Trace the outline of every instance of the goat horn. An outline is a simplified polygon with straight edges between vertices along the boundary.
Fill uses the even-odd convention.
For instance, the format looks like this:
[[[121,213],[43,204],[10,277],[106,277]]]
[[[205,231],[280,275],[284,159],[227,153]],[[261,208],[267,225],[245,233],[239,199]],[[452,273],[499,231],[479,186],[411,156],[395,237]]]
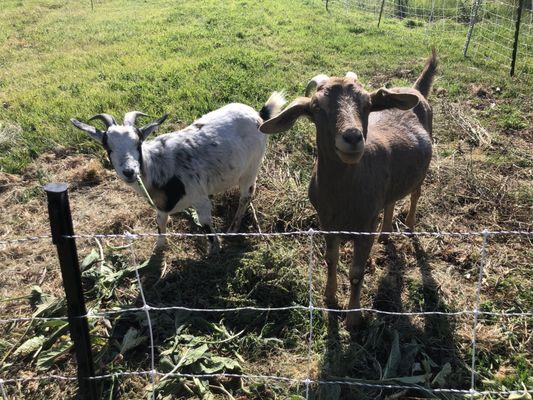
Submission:
[[[139,111],[133,111],[126,113],[124,119],[124,125],[127,126],[135,126],[136,120],[139,116],[144,116],[148,117],[149,115]]]
[[[357,74],[351,71],[347,72],[345,77],[347,78],[351,78],[352,79],[357,80],[358,78]]]
[[[319,74],[314,77],[309,81],[305,90],[305,95],[306,97],[310,97],[316,90],[319,85],[323,82],[329,79],[329,77],[323,74]]]
[[[114,117],[108,114],[102,113],[103,114],[98,114],[90,118],[89,121],[95,120],[96,119],[100,120],[105,123],[107,130],[110,126],[114,125],[118,125],[117,124],[115,120]]]

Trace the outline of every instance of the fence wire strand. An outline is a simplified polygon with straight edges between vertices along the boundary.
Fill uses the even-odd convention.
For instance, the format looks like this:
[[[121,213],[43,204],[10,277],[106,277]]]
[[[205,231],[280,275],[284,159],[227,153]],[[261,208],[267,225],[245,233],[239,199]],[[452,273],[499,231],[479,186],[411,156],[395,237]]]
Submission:
[[[155,361],[155,346],[151,319],[150,314],[150,306],[147,304],[139,272],[137,267],[135,269],[135,273],[140,295],[143,303],[142,309],[145,313],[147,321],[149,331],[150,349],[150,361],[151,369],[149,372],[150,379],[152,387],[151,388],[151,398],[155,400],[155,378],[156,374]],[[132,259],[133,265],[137,266],[135,253],[133,244],[133,240],[131,243],[130,250],[132,255]]]
[[[198,233],[178,232],[156,233],[147,232],[135,233],[128,232],[121,234],[85,234],[65,235],[64,238],[85,240],[88,239],[120,239],[129,240],[141,238],[157,238],[161,237],[172,238],[201,238],[216,237],[223,238],[228,237],[232,238],[237,237],[256,237],[265,238],[295,236],[307,236],[310,230],[294,230],[296,231],[278,232],[252,232],[246,233],[240,232],[232,233],[228,232],[212,233]],[[416,237],[463,237],[482,236],[485,231],[415,231],[371,232],[347,231],[335,231],[313,230],[313,235],[331,235],[354,236],[378,236],[382,234],[389,236]],[[52,235],[42,235],[38,236],[30,236],[10,239],[0,240],[0,245],[7,245],[35,241],[39,241],[51,239]],[[525,230],[499,230],[486,232],[492,236],[533,236],[533,231]]]
[[[146,307],[151,311],[183,311],[196,312],[217,313],[247,311],[267,312],[297,310],[309,311],[309,306],[301,305],[296,305],[280,307],[261,307],[247,306],[227,308],[194,308],[182,306],[148,306]],[[318,311],[328,313],[337,313],[368,312],[382,315],[397,316],[465,316],[474,315],[475,310],[466,310],[445,312],[441,311],[426,311],[396,312],[364,307],[351,309],[332,309],[325,307],[321,307],[313,306],[313,311]],[[145,312],[145,307],[131,307],[115,310],[104,310],[96,312],[89,311],[86,315],[81,316],[77,318],[97,319],[110,317],[126,313]],[[533,312],[503,312],[485,311],[477,310],[478,316],[506,318],[533,318]],[[57,320],[66,321],[69,319],[65,316],[63,317],[27,317],[0,319],[0,324],[4,324],[20,322],[43,321],[52,321]]]
[[[423,392],[432,394],[437,393],[485,395],[503,395],[507,396],[520,394],[533,393],[533,390],[506,390],[502,391],[488,390],[481,390],[441,388],[430,388],[419,386],[413,386],[393,384],[375,383],[353,379],[349,380],[333,379],[331,380],[309,379],[309,384],[324,385],[341,385],[380,389],[417,390]],[[169,376],[179,378],[230,378],[250,380],[273,381],[285,382],[291,384],[305,385],[307,379],[301,379],[272,375],[241,374],[227,373],[199,374],[180,373],[176,372],[167,374],[157,371],[154,374],[161,377]],[[3,383],[22,383],[36,381],[54,380],[65,381],[75,381],[78,379],[73,376],[63,376],[55,375],[5,379]],[[100,375],[89,378],[92,380],[99,381],[112,378],[116,378],[138,376],[150,376],[151,371],[123,371]]]
[[[113,234],[80,234],[65,237],[76,239],[111,238],[120,238],[127,239],[134,238],[151,237],[155,238],[162,237],[190,238],[213,237],[217,237],[221,238],[228,237],[264,237],[262,238],[293,236],[305,236],[309,235],[309,230],[296,230],[296,231],[261,233],[257,232],[243,233],[193,233],[179,232],[159,234],[160,233],[135,233]],[[339,231],[312,230],[314,235],[330,235],[353,236],[377,236],[381,235],[411,237],[419,236],[436,237],[465,237],[482,236],[486,231],[459,231],[455,232],[447,231],[417,231],[413,232],[405,231],[381,232]],[[502,230],[500,231],[487,231],[491,235],[508,235],[533,236],[533,231],[521,230]]]
[[[311,371],[312,352],[313,340],[313,317],[314,313],[312,289],[313,285],[314,259],[314,242],[313,237],[314,233],[313,229],[310,229],[308,239],[309,252],[308,273],[308,280],[309,302],[308,306],[309,314],[309,332],[308,343],[307,366],[307,377],[305,381],[306,391],[306,400],[309,400],[310,387]]]
[[[472,349],[471,372],[471,391],[475,393],[476,369],[476,356],[477,344],[476,340],[477,336],[477,330],[479,311],[480,304],[481,298],[481,292],[484,270],[486,266],[487,260],[487,250],[488,234],[486,230],[483,235],[483,240],[482,244],[479,268],[479,272],[476,290],[476,294],[474,311],[473,316],[472,341]]]
[[[50,235],[41,235],[39,236],[31,236],[19,238],[10,239],[4,240],[0,240],[0,245],[20,244],[21,243],[36,241],[40,241],[50,239],[53,237]]]

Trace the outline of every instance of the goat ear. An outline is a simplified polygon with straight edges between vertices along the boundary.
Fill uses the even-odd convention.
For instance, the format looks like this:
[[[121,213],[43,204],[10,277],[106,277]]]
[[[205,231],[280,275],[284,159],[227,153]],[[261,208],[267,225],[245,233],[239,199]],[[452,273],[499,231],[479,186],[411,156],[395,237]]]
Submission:
[[[378,111],[391,108],[398,108],[402,110],[407,110],[411,109],[417,105],[419,101],[419,97],[415,94],[411,93],[399,93],[388,90],[384,88],[382,88],[370,94],[372,107],[370,111]]]
[[[304,97],[299,97],[285,108],[281,113],[263,123],[259,128],[260,131],[266,134],[272,134],[286,131],[291,128],[300,116],[306,116],[311,118],[310,105],[310,98]]]
[[[358,78],[357,74],[351,71],[349,71],[347,72],[345,77],[350,79],[354,79],[352,80],[356,81],[358,80]]]
[[[87,133],[94,139],[101,143],[102,143],[103,136],[104,132],[90,125],[81,122],[76,119],[72,118],[71,120],[70,118],[71,123],[77,128]]]
[[[147,138],[151,133],[156,131],[163,122],[167,119],[168,115],[168,114],[163,115],[163,116],[140,128],[138,129],[141,133],[142,137],[143,140]]]

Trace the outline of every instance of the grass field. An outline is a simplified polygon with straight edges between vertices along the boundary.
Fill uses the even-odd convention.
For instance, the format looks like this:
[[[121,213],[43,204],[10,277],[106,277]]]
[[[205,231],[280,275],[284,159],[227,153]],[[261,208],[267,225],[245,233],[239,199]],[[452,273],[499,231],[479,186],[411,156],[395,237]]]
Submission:
[[[285,90],[289,99],[301,95],[309,78],[319,73],[339,75],[355,70],[367,88],[412,84],[434,44],[442,63],[430,98],[435,110],[435,154],[419,207],[418,230],[531,229],[533,201],[531,127],[533,85],[527,72],[510,80],[507,67],[461,57],[465,26],[444,22],[431,32],[419,22],[385,18],[378,30],[375,16],[331,2],[329,14],[319,0],[277,1],[104,0],[95,2],[56,0],[3,0],[0,10],[0,209],[0,239],[49,233],[43,182],[68,181],[76,232],[85,233],[155,232],[154,212],[117,179],[103,151],[67,121],[73,116],[83,120],[101,111],[120,117],[134,108],[154,115],[171,114],[161,133],[182,127],[204,113],[234,100],[259,108],[273,90]],[[174,239],[163,258],[152,254],[152,240],[142,240],[125,249],[120,241],[79,240],[89,307],[94,311],[141,304],[133,267],[139,265],[147,300],[151,305],[221,308],[246,306],[277,307],[308,304],[309,241],[305,238],[225,240],[221,257],[206,258],[201,240]],[[364,327],[354,338],[345,331],[342,318],[315,311],[310,369],[312,379],[365,381],[461,389],[470,388],[472,317],[394,317],[366,313]],[[216,313],[152,312],[157,370],[163,373],[227,372],[307,378],[309,313],[291,310],[280,312],[234,312]],[[456,311],[473,308],[480,257],[481,238],[396,238],[387,246],[375,244],[363,291],[362,306],[391,311]],[[313,126],[301,121],[288,134],[272,136],[259,179],[255,208],[263,232],[318,228],[317,218],[307,199],[307,186],[315,154]],[[29,316],[64,316],[61,284],[53,246],[47,241],[0,247],[0,319]],[[478,329],[478,390],[533,390],[530,318],[481,318]],[[71,343],[63,323],[33,321],[24,323],[0,323],[0,379],[50,374],[75,375]],[[483,311],[529,312],[533,311],[532,248],[526,237],[491,238],[481,297]],[[144,312],[90,320],[98,374],[150,369],[150,349]],[[157,398],[302,399],[306,388],[284,382],[230,379],[157,378]],[[431,398],[421,391],[382,390],[333,384],[311,387],[311,399]],[[4,385],[7,396],[17,399],[58,399],[73,395],[76,384],[53,380]],[[153,390],[147,377],[105,379],[99,386],[102,398],[144,399]],[[226,230],[236,209],[237,195],[232,192],[214,198],[217,230]],[[316,262],[312,293],[315,305],[324,305],[323,240],[317,236],[313,246]],[[348,294],[347,268],[352,252],[347,244],[341,254],[339,297],[342,305]],[[169,231],[195,231],[185,214],[174,218]],[[404,213],[399,210],[394,228],[403,230]],[[257,232],[257,226],[247,217],[244,230]],[[435,398],[459,398],[446,393]]]

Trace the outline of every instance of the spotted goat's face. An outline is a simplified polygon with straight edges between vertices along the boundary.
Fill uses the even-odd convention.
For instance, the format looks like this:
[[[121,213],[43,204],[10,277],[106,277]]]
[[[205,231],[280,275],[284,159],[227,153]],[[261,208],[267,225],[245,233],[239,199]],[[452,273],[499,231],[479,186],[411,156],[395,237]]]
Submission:
[[[128,183],[134,183],[142,171],[142,142],[164,122],[168,115],[166,115],[140,128],[135,126],[136,118],[140,116],[147,116],[140,112],[134,111],[126,114],[123,125],[117,124],[114,118],[108,114],[100,114],[93,116],[89,121],[96,119],[101,120],[106,126],[105,132],[91,125],[86,124],[75,119],[71,119],[72,124],[77,128],[86,132],[94,139],[101,143],[108,155],[109,160],[121,179]]]
[[[329,157],[334,158],[348,164],[357,164],[364,154],[365,143],[367,135],[369,114],[374,111],[378,111],[390,108],[399,108],[405,110],[415,107],[419,100],[415,94],[409,93],[397,93],[383,88],[371,93],[367,92],[357,80],[357,76],[353,72],[349,72],[344,78],[330,78],[324,75],[318,75],[309,82],[306,91],[306,96],[298,98],[282,112],[262,125],[259,129],[264,133],[275,133],[288,130],[300,116],[305,116],[315,123],[317,130],[317,145],[322,153]]]

